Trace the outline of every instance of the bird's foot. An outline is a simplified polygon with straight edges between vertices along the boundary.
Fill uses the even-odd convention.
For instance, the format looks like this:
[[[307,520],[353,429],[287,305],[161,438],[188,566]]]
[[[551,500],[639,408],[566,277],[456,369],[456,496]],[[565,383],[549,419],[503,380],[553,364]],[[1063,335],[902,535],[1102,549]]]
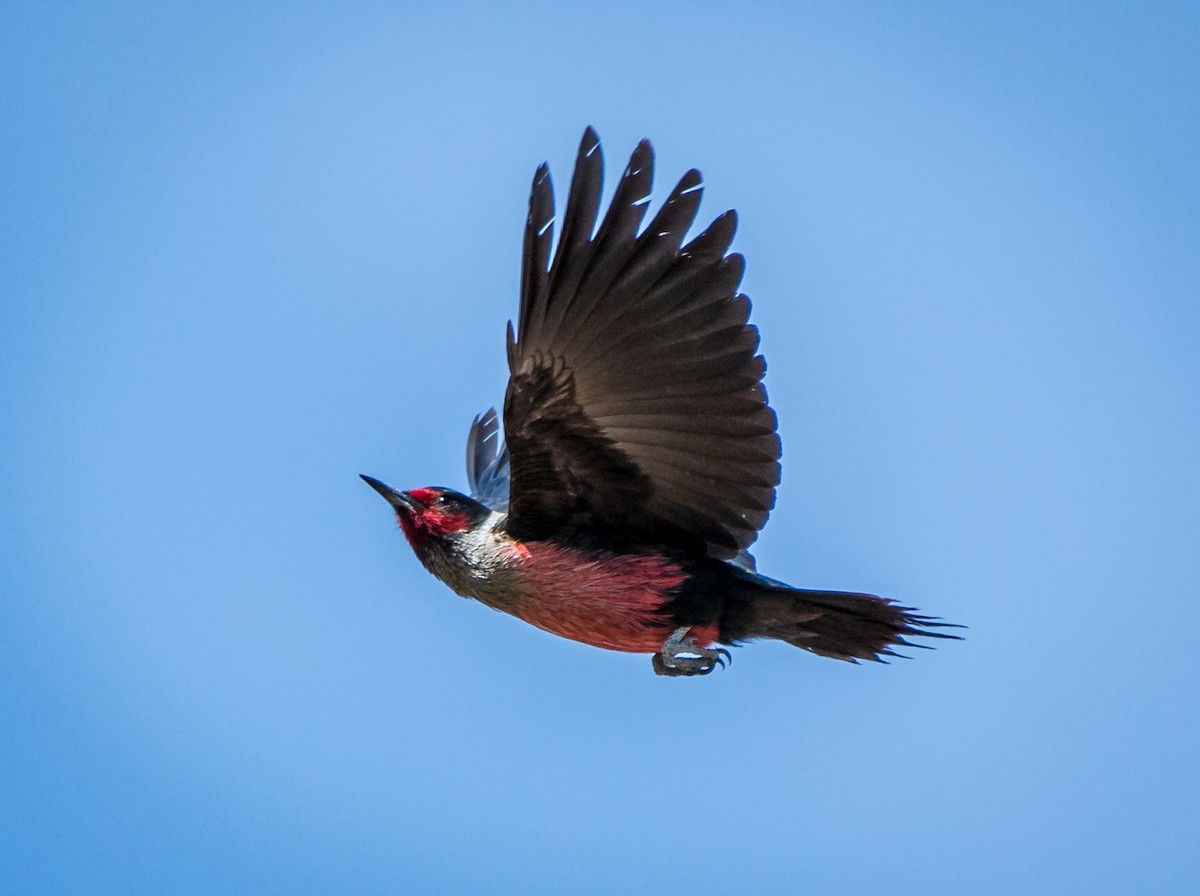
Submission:
[[[725,648],[708,648],[698,646],[694,639],[686,637],[691,628],[685,626],[675,630],[664,643],[660,652],[653,655],[652,665],[656,674],[667,676],[687,676],[708,674],[719,665],[723,668],[731,661],[731,654]]]

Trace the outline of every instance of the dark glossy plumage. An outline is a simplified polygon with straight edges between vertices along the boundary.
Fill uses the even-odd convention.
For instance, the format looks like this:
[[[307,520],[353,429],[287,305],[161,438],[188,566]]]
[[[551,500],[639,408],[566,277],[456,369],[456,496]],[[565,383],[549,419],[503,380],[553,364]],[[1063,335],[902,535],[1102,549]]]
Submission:
[[[508,354],[511,375],[504,403],[504,429],[511,474],[508,529],[517,538],[534,539],[573,532],[662,545],[719,558],[733,558],[753,542],[773,505],[779,477],[780,442],[762,383],[765,363],[757,353],[758,330],[747,323],[750,301],[736,291],[744,268],[740,254],[726,254],[735,229],[735,213],[726,212],[686,245],[682,243],[696,216],[702,191],[700,173],[687,171],[648,226],[640,227],[649,205],[654,153],[646,140],[637,146],[598,229],[603,163],[597,135],[589,127],[581,142],[553,265],[549,263],[554,227],[554,196],[546,165],[535,174],[525,234],[520,310],[515,334],[510,324]],[[497,455],[478,454],[481,470]],[[481,475],[472,487],[488,488]]]
[[[497,414],[493,408],[483,414],[476,416],[472,423],[468,439],[466,457],[466,468],[469,485],[474,498],[494,510],[507,510],[509,499],[509,471],[508,450],[501,434]]]

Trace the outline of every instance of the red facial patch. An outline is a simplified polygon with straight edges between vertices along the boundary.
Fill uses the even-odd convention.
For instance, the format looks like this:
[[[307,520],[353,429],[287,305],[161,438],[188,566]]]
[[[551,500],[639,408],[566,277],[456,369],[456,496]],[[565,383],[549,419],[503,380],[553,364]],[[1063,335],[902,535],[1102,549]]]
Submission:
[[[430,505],[436,498],[438,493],[434,489],[426,488],[415,488],[407,492],[411,497],[423,505]]]
[[[416,550],[427,548],[431,542],[456,532],[463,531],[469,527],[470,521],[466,514],[454,508],[435,503],[439,493],[436,489],[416,488],[406,493],[422,506],[413,510],[399,511],[397,515],[399,523],[411,546]]]
[[[470,521],[467,515],[459,511],[435,506],[427,509],[420,517],[420,523],[432,533],[439,537],[467,529]]]

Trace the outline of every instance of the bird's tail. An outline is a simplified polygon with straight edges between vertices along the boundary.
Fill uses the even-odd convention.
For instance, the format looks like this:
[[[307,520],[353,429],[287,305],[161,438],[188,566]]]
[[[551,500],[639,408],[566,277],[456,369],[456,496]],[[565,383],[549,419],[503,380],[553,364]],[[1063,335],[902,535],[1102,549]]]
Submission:
[[[869,594],[796,589],[755,575],[746,577],[727,597],[721,627],[721,640],[727,644],[759,639],[780,640],[820,655],[855,662],[862,660],[884,661],[885,657],[899,656],[896,647],[929,647],[909,640],[913,637],[955,639],[960,636],[935,630],[960,627],[920,613],[888,599]]]

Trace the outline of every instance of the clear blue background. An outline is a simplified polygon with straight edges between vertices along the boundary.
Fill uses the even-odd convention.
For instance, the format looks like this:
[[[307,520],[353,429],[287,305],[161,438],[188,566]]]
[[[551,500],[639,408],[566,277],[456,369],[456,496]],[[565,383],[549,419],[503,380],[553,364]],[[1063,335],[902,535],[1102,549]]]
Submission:
[[[6,893],[972,893],[1185,893],[1200,887],[1197,661],[1200,443],[1200,23],[1195,4],[662,4],[417,7],[394,4],[6,4],[0,15],[0,888]],[[705,220],[734,205],[785,447],[785,483],[757,552],[764,571],[802,586],[876,590],[970,625],[969,640],[886,667],[852,667],[769,644],[738,651],[734,669],[694,682],[656,679],[647,661],[561,641],[452,595],[420,568],[360,471],[402,486],[463,483],[462,448],[469,418],[503,396],[503,324],[515,312],[525,195],[536,164],[551,161],[562,199],[577,139],[589,122],[603,135],[611,176],[643,135],[659,150],[659,199],[689,165],[706,173]]]

